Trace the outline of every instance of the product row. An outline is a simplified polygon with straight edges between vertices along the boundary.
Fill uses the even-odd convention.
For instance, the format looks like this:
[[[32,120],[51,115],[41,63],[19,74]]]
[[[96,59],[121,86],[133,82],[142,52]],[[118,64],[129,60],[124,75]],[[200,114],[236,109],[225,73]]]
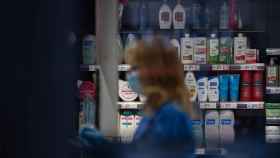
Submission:
[[[142,115],[140,111],[122,110],[119,114],[119,136],[121,137],[121,141],[124,142],[128,142],[132,141],[134,133],[140,122],[142,118]]]
[[[242,29],[244,24],[243,19],[244,19],[238,6],[236,0],[232,0],[214,1],[207,3],[202,3],[196,0],[191,3],[193,4],[185,4],[191,2],[181,2],[181,0],[177,0],[177,2],[174,6],[174,0],[164,0],[160,3],[156,3],[142,0],[136,4],[135,2],[123,8],[123,12],[122,25],[126,27],[129,26],[133,28],[137,28],[141,30],[149,28],[156,24],[158,25],[157,27],[161,29],[211,29]]]
[[[237,37],[232,37],[230,33],[224,33],[219,39],[216,34],[211,34],[211,37],[193,36],[191,38],[190,34],[186,34],[182,37],[178,36],[176,37],[172,37],[162,36],[166,44],[176,49],[178,58],[183,64],[208,64],[206,63],[213,64],[248,64],[257,63],[259,60],[259,49],[249,49],[249,42],[247,37],[240,33]],[[131,33],[126,37],[125,44],[125,50],[135,47],[136,43],[138,39],[137,35]],[[151,35],[143,35],[141,38],[146,41],[150,41],[153,36]],[[129,54],[125,54],[125,56]]]
[[[280,143],[280,126],[266,126],[265,129],[265,135],[266,143]]]
[[[235,119],[234,112],[230,110],[224,110],[217,112],[219,111],[213,110],[209,110],[205,112],[204,120],[194,120],[192,121],[193,127],[193,133],[195,137],[196,142],[196,146],[200,147],[204,145],[206,145],[206,147],[213,148],[217,148],[222,146],[225,145],[234,143],[235,137],[235,128],[234,130],[235,123]]]
[[[280,70],[279,59],[276,57],[271,57],[269,61],[269,63],[266,69],[266,83],[267,87],[279,87],[280,85],[280,72],[279,74]]]
[[[242,71],[241,74],[223,74],[216,76],[196,75],[192,72],[187,72],[185,76],[185,84],[190,93],[191,101],[194,102],[198,101],[201,102],[226,102],[230,101],[234,102],[241,101],[263,101],[263,71],[256,71],[252,72],[246,71]]]
[[[78,83],[79,92],[80,104],[79,122],[79,126],[81,127],[85,125],[95,127],[96,123],[97,106],[96,105],[97,101],[96,90],[96,85],[94,82],[90,81],[83,81],[79,80]]]
[[[218,148],[222,145],[230,144],[234,142],[235,138],[235,132],[234,128],[235,122],[234,112],[229,110],[216,111],[214,110],[210,110],[205,113],[205,116],[203,120],[193,120],[192,123],[193,129],[193,133],[195,138],[196,146],[199,147],[206,145],[206,147],[214,148]],[[130,142],[133,138],[134,133],[140,122],[142,117],[139,111],[121,110],[119,118],[119,132],[122,142]]]

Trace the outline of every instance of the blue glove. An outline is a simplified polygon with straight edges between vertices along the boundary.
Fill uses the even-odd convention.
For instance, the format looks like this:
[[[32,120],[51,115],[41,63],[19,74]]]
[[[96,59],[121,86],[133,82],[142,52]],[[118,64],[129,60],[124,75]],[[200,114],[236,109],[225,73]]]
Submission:
[[[108,143],[108,142],[101,133],[94,128],[86,127],[84,127],[80,129],[79,133],[79,137],[81,142],[84,147],[89,147],[87,148],[95,147],[99,145],[103,145],[107,143]]]

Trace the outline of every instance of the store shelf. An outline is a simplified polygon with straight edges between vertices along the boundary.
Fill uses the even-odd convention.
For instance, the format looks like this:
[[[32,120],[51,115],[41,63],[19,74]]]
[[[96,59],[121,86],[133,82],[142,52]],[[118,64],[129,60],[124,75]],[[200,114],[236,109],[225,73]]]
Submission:
[[[225,148],[208,148],[210,149],[206,148],[197,148],[195,151],[195,155],[213,155],[222,156],[227,154],[227,152]]]
[[[278,48],[268,48],[270,49],[266,49],[266,54],[269,56],[279,56],[280,54],[280,49]]]
[[[214,32],[225,33],[264,33],[267,31],[263,30],[221,30],[215,31],[207,29],[194,29],[189,32],[191,33],[210,33]],[[161,29],[157,28],[157,29],[138,30],[134,29],[135,30],[124,30],[120,31],[120,34],[130,34],[128,33],[137,34],[150,34],[159,33],[172,32],[177,31],[179,30],[171,29]]]
[[[264,102],[201,102],[203,103],[199,103],[201,109],[249,109],[264,109]]]
[[[184,71],[232,71],[230,70],[235,71],[246,70],[250,71],[263,70],[265,69],[265,64],[263,63],[257,63],[255,64],[211,64],[200,64],[202,65],[196,64],[185,64],[184,67]]]
[[[266,109],[280,109],[280,103],[266,103],[265,106]]]
[[[127,64],[123,64],[118,66],[118,71],[128,71],[130,69],[130,65]]]
[[[266,87],[266,94],[280,94],[280,87]]]
[[[120,109],[141,109],[143,106],[143,102],[118,102],[119,108]]]
[[[99,65],[87,65],[83,64],[81,65],[80,66],[80,70],[83,71],[88,71],[92,72],[97,71],[101,68],[100,67]]]
[[[265,68],[265,64],[263,63],[258,63],[254,64],[233,64],[230,66],[230,70],[237,71],[244,70],[255,71],[260,70],[264,70]]]

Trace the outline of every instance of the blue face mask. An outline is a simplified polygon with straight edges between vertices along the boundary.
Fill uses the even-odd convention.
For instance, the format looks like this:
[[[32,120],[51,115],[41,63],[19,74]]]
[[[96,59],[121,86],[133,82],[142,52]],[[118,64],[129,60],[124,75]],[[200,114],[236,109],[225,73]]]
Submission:
[[[142,89],[139,77],[139,75],[138,71],[132,71],[128,73],[127,76],[128,83],[131,89],[135,92],[139,94],[142,94]]]

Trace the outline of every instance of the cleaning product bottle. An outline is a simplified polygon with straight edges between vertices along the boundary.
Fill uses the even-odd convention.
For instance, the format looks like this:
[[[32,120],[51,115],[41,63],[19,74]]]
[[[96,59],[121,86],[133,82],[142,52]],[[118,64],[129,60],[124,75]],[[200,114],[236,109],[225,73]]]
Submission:
[[[219,40],[216,36],[216,34],[211,34],[211,38],[209,38],[208,42],[207,51],[208,49],[207,55],[208,53],[208,63],[213,64],[217,64],[219,60]]]
[[[125,51],[123,52],[125,52],[124,56],[126,59],[128,55],[129,55],[127,50],[131,48],[134,48],[136,46],[137,38],[134,34],[130,33],[129,33],[126,40],[125,45]]]
[[[246,71],[241,71],[241,76],[240,93],[240,101],[251,101],[252,99],[252,91],[251,93],[252,87],[251,89],[252,85],[252,72]]]
[[[263,101],[263,95],[264,97],[263,92],[263,71],[255,71],[253,75],[253,79],[252,96],[253,101]]]
[[[85,36],[83,40],[82,48],[83,64],[95,64],[96,60],[96,39],[94,35],[89,34]]]
[[[247,37],[243,36],[242,32],[241,34],[240,32],[237,37],[234,38],[234,63],[237,64],[245,64],[246,60],[245,61],[245,56],[246,52],[245,52],[247,48]]]
[[[200,18],[201,10],[201,6],[197,0],[192,4],[192,21],[193,29],[200,29],[201,27],[201,23],[200,25],[201,21]]]
[[[180,52],[180,45],[179,41],[175,38],[172,38],[170,41],[171,45],[176,49],[177,55],[178,60],[180,60],[181,55]]]
[[[199,77],[197,82],[198,86],[197,84],[198,92],[198,101],[201,102],[205,102],[207,101],[207,97],[208,91],[207,93],[208,89],[208,78],[206,76],[203,76]]]
[[[219,145],[219,139],[220,135],[219,130],[219,115],[218,111],[214,110],[210,110],[206,112],[205,117],[205,140],[207,148],[217,148]]]
[[[207,89],[208,96],[208,100],[211,102],[218,102],[219,100],[219,80],[217,76],[212,76],[214,77],[209,77],[208,84],[208,91]]]
[[[229,29],[229,7],[227,2],[225,1],[224,1],[221,7],[220,12],[220,29]]]
[[[187,72],[186,76],[185,77],[185,84],[189,92],[190,96],[190,100],[193,102],[195,102],[197,98],[197,84],[195,76],[193,72]]]
[[[219,62],[222,64],[231,64],[232,62],[232,49],[233,41],[231,37],[231,34],[229,33],[224,33],[220,36],[222,36],[220,39],[220,49]]]
[[[181,60],[183,64],[192,64],[193,62],[193,58],[194,54],[193,45],[192,38],[191,40],[190,34],[185,34],[185,37],[181,38]]]
[[[160,8],[159,13],[159,21],[160,29],[170,29],[172,24],[172,11],[170,7],[168,6],[167,1],[168,0],[163,0],[163,3]]]
[[[270,58],[270,60],[269,64],[266,69],[266,83],[267,87],[274,87],[278,86],[278,78],[279,74],[278,76],[279,72],[278,67],[276,64],[276,58]]]
[[[209,7],[210,6],[206,6],[204,16],[204,26],[206,30],[209,30],[211,26],[211,21],[213,20],[212,17],[212,13]]]
[[[146,4],[144,0],[141,0],[140,5],[139,11],[140,13],[139,12],[140,16],[140,30],[145,30],[147,27],[148,21],[147,17],[148,19],[148,9]]]
[[[233,111],[229,110],[224,110],[220,112],[220,127],[219,129],[221,145],[233,144],[232,143],[234,142],[235,138],[235,132],[234,128],[235,120]]]
[[[237,11],[236,0],[229,0],[229,12],[230,10],[229,19],[229,25],[232,30],[235,30],[238,26]]]
[[[194,63],[199,64],[206,64],[207,62],[207,41],[206,37],[195,37],[193,38],[194,52]]]
[[[186,13],[184,8],[181,4],[181,2],[180,4],[181,0],[177,0],[177,4],[174,9],[173,12],[173,25],[174,29],[183,29],[185,28],[186,20]]]

